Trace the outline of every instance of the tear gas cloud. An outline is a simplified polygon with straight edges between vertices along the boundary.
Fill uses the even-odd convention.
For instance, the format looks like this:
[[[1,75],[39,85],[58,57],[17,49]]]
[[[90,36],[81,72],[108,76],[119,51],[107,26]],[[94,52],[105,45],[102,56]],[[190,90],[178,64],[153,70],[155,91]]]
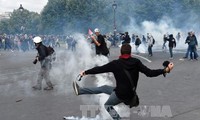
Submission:
[[[73,93],[73,88],[71,87],[73,79],[74,81],[81,70],[85,70],[93,67],[97,65],[100,66],[105,64],[109,62],[108,58],[104,56],[95,56],[94,53],[95,50],[91,49],[90,41],[86,41],[83,36],[84,35],[79,34],[75,34],[72,36],[76,36],[77,43],[77,47],[75,52],[70,52],[62,51],[58,52],[58,56],[57,65],[53,67],[52,71],[51,72],[53,76],[52,76],[55,81],[57,85],[56,84],[55,88],[58,89],[56,94],[66,94],[64,95],[71,94],[72,91]],[[106,119],[110,117],[109,116],[107,112],[106,112],[104,108],[104,104],[108,98],[108,95],[102,94],[98,95],[93,95],[90,97],[83,97],[81,98],[84,104],[91,104],[87,102],[90,101],[94,101],[98,103],[101,107],[100,113],[102,118]],[[95,85],[91,87],[106,85],[109,85],[114,86],[112,81],[110,78],[114,76],[110,73],[105,73],[103,74],[98,74],[93,77]],[[87,83],[87,79],[90,75],[87,76],[82,78],[83,80],[79,82],[78,83],[82,86],[88,86]],[[127,113],[123,113],[128,107],[127,108],[117,109],[121,114],[122,115]],[[98,117],[98,116],[99,115],[95,116]]]
[[[187,36],[187,32],[190,31],[194,31],[190,29],[183,29],[175,28],[173,22],[173,20],[165,16],[166,17],[164,17],[156,23],[157,22],[148,21],[144,21],[139,25],[135,23],[134,19],[131,19],[131,24],[123,28],[126,29],[130,34],[130,35],[134,34],[139,35],[140,38],[142,38],[142,35],[145,35],[146,38],[147,34],[148,33],[152,34],[156,41],[155,48],[160,49],[162,49],[163,39],[164,34],[173,34],[174,38],[176,39],[176,35],[177,35],[179,31],[181,33],[181,37],[180,41],[178,41],[176,40],[177,44],[176,50],[177,49],[185,49],[187,48],[187,44],[185,44],[185,40]],[[140,49],[145,49],[143,45]],[[165,44],[168,45],[168,43]]]
[[[52,82],[55,86],[55,90],[51,92],[53,93],[51,94],[58,95],[69,95],[74,94],[74,92],[72,86],[72,81],[77,80],[77,75],[82,71],[80,70],[85,70],[93,67],[97,65],[101,65],[105,64],[109,62],[108,58],[103,56],[95,56],[95,50],[91,48],[91,44],[89,43],[92,41],[87,41],[82,34],[73,34],[73,35],[77,41],[76,51],[73,52],[68,50],[58,50],[56,51],[57,57],[57,59],[53,65],[52,69],[50,72],[50,77]],[[32,90],[32,85],[36,84],[37,76],[40,66],[39,64],[35,65],[32,65],[33,69],[28,72],[26,71],[21,71],[18,73],[15,71],[9,79],[12,79],[12,83],[8,83],[10,81],[6,81],[5,80],[6,84],[1,87],[1,93],[8,96],[13,95],[17,95],[19,99],[23,98],[22,99],[26,96],[32,97],[37,96],[38,92]],[[107,84],[108,85],[113,85],[112,81],[108,78],[112,76],[111,74],[98,74],[100,75],[95,75],[94,82],[95,86],[99,86]],[[101,105],[103,106],[105,101],[106,100],[108,96],[106,95],[99,95],[101,96],[95,95],[97,96],[93,96],[90,98],[86,98],[82,97],[82,99],[83,103],[88,104],[88,99],[90,99],[90,101],[95,101]],[[78,83],[82,86],[84,86],[87,82],[87,77],[84,77],[82,81]],[[30,68],[23,68],[24,70],[28,70]],[[102,108],[102,110],[105,114],[105,109]],[[43,80],[43,86],[45,86],[45,82]],[[35,54],[35,51],[34,53],[31,54]],[[32,62],[29,63],[32,64]],[[30,55],[33,56],[35,55]],[[23,56],[26,57],[28,56]]]

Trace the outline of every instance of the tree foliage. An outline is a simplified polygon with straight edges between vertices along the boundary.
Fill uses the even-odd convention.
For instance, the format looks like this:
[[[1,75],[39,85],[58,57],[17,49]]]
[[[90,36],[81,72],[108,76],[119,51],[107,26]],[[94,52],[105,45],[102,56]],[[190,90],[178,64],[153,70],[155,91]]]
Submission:
[[[113,27],[114,18],[112,5],[114,0],[49,0],[47,4],[44,8],[40,15],[36,13],[25,10],[21,12],[18,10],[14,10],[9,20],[2,20],[0,23],[0,30],[4,32],[11,33],[20,33],[24,32],[29,33],[54,34],[63,34],[73,32],[86,32],[89,28],[93,29],[97,27],[101,29],[102,31],[107,32],[113,31]],[[155,22],[159,20],[164,16],[168,16],[174,20],[175,25],[179,26],[185,23],[189,20],[193,22],[200,23],[199,18],[200,20],[199,10],[200,12],[200,0],[139,0],[115,0],[117,4],[116,15],[116,21],[117,29],[119,30],[123,28],[122,26],[129,25],[133,18],[138,24],[146,20]],[[21,26],[26,27],[22,32]]]
[[[49,0],[43,11],[42,10],[41,18],[43,25],[44,31],[46,32],[55,33],[55,28],[58,33],[67,32],[80,31],[82,32],[83,31],[90,26],[99,25],[100,23],[107,24],[106,19],[103,19],[102,16],[107,16],[105,12],[104,13],[104,9],[106,9],[105,5],[106,1],[105,3],[100,3],[105,0],[94,0],[96,1],[88,0],[56,0],[58,1]]]
[[[29,12],[28,10],[24,9],[23,11],[17,10],[15,10],[11,13],[10,18],[10,19],[5,20],[1,21],[0,25],[0,29],[2,33],[3,32],[11,34],[16,34],[29,33],[33,33],[35,34],[39,32],[40,19],[40,15],[34,12]]]

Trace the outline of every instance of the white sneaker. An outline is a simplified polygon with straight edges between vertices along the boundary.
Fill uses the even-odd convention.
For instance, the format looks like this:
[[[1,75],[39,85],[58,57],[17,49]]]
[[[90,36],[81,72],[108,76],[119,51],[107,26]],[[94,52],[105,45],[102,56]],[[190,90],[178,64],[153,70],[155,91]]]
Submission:
[[[77,96],[79,95],[79,85],[75,82],[77,81],[73,81],[73,87],[74,91]]]

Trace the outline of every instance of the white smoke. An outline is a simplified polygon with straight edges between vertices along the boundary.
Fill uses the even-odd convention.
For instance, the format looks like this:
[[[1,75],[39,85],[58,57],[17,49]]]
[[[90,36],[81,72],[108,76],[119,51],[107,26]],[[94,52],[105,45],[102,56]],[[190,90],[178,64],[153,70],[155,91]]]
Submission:
[[[185,45],[185,40],[187,36],[187,32],[190,31],[190,28],[186,29],[181,29],[174,27],[174,25],[173,20],[165,16],[163,16],[162,19],[157,22],[148,21],[144,21],[140,24],[137,24],[134,19],[131,19],[130,25],[129,25],[123,28],[130,33],[130,37],[133,34],[138,35],[140,38],[141,39],[143,34],[144,35],[147,36],[147,32],[148,33],[152,34],[156,41],[155,46],[154,44],[154,49],[162,49],[163,42],[163,38],[164,34],[168,33],[169,34],[173,34],[173,35],[176,40],[176,36],[178,33],[179,31],[181,34],[181,38],[179,42],[177,40],[177,45],[176,49],[186,49],[187,47],[186,43]],[[147,49],[146,46],[140,46],[139,49],[139,51],[143,51]],[[166,44],[167,48],[168,46],[168,41]],[[135,49],[134,50],[135,52]]]
[[[76,51],[75,52],[65,51],[58,51],[57,54],[58,59],[51,72],[51,78],[55,80],[54,83],[56,84],[55,87],[56,91],[55,94],[68,94],[73,92],[73,90],[72,86],[68,87],[70,85],[72,85],[72,81],[76,80],[78,74],[83,70],[85,70],[91,68],[95,66],[100,66],[105,64],[109,62],[108,58],[104,56],[97,56],[94,54],[95,50],[91,48],[90,41],[88,41],[84,38],[82,34],[75,34],[73,35],[77,41]],[[88,98],[89,99],[96,102],[101,106],[102,106],[100,112],[100,116],[106,119],[110,117],[109,116],[104,107],[104,104],[108,98],[108,95],[102,94],[100,95],[91,95],[91,97],[87,97],[87,98],[83,97],[81,98],[84,103],[87,104],[91,104],[89,103],[88,102]],[[97,88],[99,86],[105,85],[109,85],[113,86],[113,85],[112,81],[108,78],[112,77],[112,74],[108,73],[103,73],[105,74],[100,74],[94,75],[94,80]],[[90,76],[89,75],[82,78],[83,80],[77,83],[84,87],[87,83],[87,82],[86,78]],[[85,120],[87,118],[78,118],[74,117],[74,119],[81,119]],[[98,118],[98,114],[96,117]],[[95,86],[91,86],[94,87],[95,87]]]
[[[58,88],[57,93],[62,94],[66,94],[65,92],[71,91],[73,91],[72,90],[71,86],[69,87],[67,87],[67,86],[72,85],[72,81],[76,80],[77,76],[81,70],[92,67],[96,63],[94,63],[92,58],[94,50],[91,49],[89,41],[85,41],[87,40],[80,34],[74,34],[75,38],[77,41],[76,51],[72,52],[72,51],[63,50],[61,51],[57,51],[57,58],[58,58],[56,63],[53,67],[51,71],[51,78],[53,78],[56,85],[57,90]],[[66,91],[64,92],[62,91]]]

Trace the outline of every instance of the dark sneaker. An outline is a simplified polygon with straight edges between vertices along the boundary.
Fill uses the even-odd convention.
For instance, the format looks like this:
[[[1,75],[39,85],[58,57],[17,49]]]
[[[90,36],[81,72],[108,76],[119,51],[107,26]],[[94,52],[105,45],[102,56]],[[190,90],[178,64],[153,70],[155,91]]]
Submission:
[[[31,87],[35,90],[41,90],[41,87],[40,87],[36,85],[36,86]]]
[[[46,87],[45,86],[44,90],[53,90],[53,87],[48,87],[50,86]]]
[[[77,96],[79,95],[79,88],[80,88],[78,84],[77,85],[76,81],[73,81],[73,87],[74,91]]]

